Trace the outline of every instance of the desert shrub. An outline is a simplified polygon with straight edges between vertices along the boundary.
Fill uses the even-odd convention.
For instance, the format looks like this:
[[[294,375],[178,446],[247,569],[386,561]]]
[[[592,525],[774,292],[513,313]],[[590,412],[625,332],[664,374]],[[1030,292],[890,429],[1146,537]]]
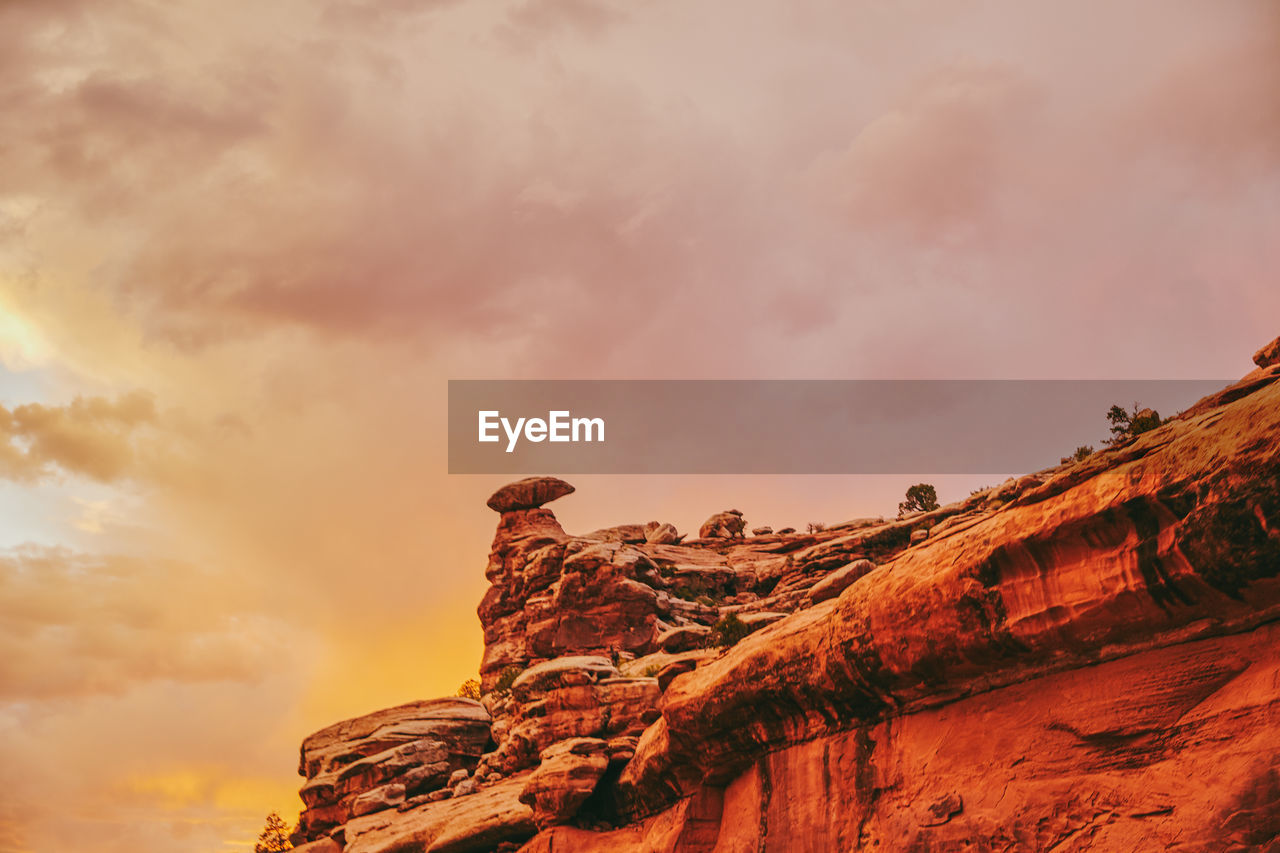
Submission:
[[[642,673],[642,677],[651,678],[656,677],[662,667],[657,664],[647,666]]]
[[[456,697],[467,698],[477,700],[481,699],[481,687],[478,679],[472,678],[464,681],[459,687],[456,693]]]
[[[520,666],[512,664],[500,671],[492,692],[502,693],[509,692],[514,682],[524,670]]]
[[[1094,453],[1094,447],[1087,445],[1078,447],[1072,455],[1061,458],[1061,464],[1082,461]]]
[[[920,483],[908,488],[905,495],[906,500],[899,504],[898,513],[899,517],[912,512],[927,512],[938,509],[939,505],[935,487],[930,484]]]
[[[1127,411],[1119,405],[1112,405],[1106,416],[1111,425],[1110,430],[1113,435],[1106,442],[1112,446],[1120,445],[1143,433],[1159,427],[1165,422],[1155,410],[1141,407],[1135,402],[1131,411]]]
[[[825,530],[826,525],[822,522],[810,522],[807,526],[807,532],[810,534],[816,533]]]
[[[680,598],[691,601],[695,601],[702,597],[710,596],[714,592],[703,580],[696,578],[691,578],[676,586],[671,590],[672,594]]]
[[[728,613],[716,622],[708,636],[707,647],[730,647],[736,644],[751,632],[749,628],[735,613]]]

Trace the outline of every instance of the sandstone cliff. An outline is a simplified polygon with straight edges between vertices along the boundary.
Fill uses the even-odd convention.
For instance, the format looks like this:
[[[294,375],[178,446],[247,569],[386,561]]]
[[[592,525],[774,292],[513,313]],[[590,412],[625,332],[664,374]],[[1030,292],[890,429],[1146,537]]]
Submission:
[[[664,524],[626,525],[576,537],[565,532],[545,504],[574,490],[552,477],[505,486],[489,502],[501,514],[486,572],[491,586],[478,608],[487,644],[480,670],[484,699],[416,703],[329,727],[303,742],[304,810],[295,841],[310,851],[582,851],[1079,850],[1280,850],[1280,354],[1279,341],[1258,351],[1258,368],[1242,381],[1123,446],[973,495],[965,501],[901,520],[863,519],[804,534],[767,531],[746,538],[740,512],[719,513],[691,540]]]

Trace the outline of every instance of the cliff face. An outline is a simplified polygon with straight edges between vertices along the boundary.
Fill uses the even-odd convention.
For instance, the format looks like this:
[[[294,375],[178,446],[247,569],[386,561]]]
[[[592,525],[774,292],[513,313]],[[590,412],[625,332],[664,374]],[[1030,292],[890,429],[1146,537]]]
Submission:
[[[297,840],[314,851],[525,850],[747,851],[770,850],[1280,850],[1280,381],[1280,345],[1261,349],[1254,374],[1128,444],[903,520],[864,519],[813,532],[741,536],[741,516],[731,511],[708,519],[708,538],[680,541],[668,524],[631,525],[580,536],[567,535],[544,504],[573,490],[546,477],[506,487],[489,502],[501,515],[487,571],[491,586],[479,608],[485,635],[482,702],[448,700],[449,735],[429,702],[330,727],[304,743],[305,810]]]

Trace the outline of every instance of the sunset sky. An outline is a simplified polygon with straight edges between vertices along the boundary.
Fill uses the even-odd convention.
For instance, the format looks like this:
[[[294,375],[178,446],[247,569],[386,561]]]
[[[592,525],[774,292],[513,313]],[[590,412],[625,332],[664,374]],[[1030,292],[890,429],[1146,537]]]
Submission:
[[[1250,354],[1280,330],[1280,5],[1273,0],[1050,2],[615,0],[0,0],[0,853],[225,853],[248,850],[270,809],[295,819],[299,739],[325,724],[400,702],[449,694],[478,668],[482,640],[475,612],[496,517],[483,501],[506,478],[448,476],[444,455],[448,378],[1232,378],[1248,372]],[[658,518],[688,531],[713,512],[737,506],[752,524],[794,525],[892,512],[913,476],[893,477],[571,477],[579,491],[553,507],[570,531]],[[962,497],[986,478],[936,478],[943,500]]]

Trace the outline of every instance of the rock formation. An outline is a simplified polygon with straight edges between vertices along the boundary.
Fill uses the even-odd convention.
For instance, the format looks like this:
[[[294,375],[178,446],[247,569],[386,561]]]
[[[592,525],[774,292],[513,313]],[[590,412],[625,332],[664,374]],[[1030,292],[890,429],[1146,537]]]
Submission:
[[[787,529],[743,539],[740,513],[720,513],[710,534],[682,543],[655,522],[570,536],[542,504],[573,491],[564,481],[541,477],[500,489],[489,504],[501,513],[486,573],[491,585],[478,609],[487,643],[481,669],[483,704],[462,700],[416,703],[329,727],[303,742],[304,810],[297,840],[314,852],[509,851],[1147,850],[1214,851],[1280,850],[1280,508],[1280,346],[1260,351],[1253,374],[1128,443],[974,494],[965,501],[902,519],[858,519],[801,535]]]
[[[1259,368],[1269,368],[1280,364],[1280,338],[1278,338],[1258,350],[1253,356],[1253,360]]]
[[[452,773],[460,769],[475,767],[490,737],[490,716],[480,703],[465,699],[444,699],[406,704],[332,725],[307,737],[302,744],[298,772],[307,779],[299,794],[305,805],[294,842],[315,839],[346,823],[351,818],[418,800],[443,786]]]

